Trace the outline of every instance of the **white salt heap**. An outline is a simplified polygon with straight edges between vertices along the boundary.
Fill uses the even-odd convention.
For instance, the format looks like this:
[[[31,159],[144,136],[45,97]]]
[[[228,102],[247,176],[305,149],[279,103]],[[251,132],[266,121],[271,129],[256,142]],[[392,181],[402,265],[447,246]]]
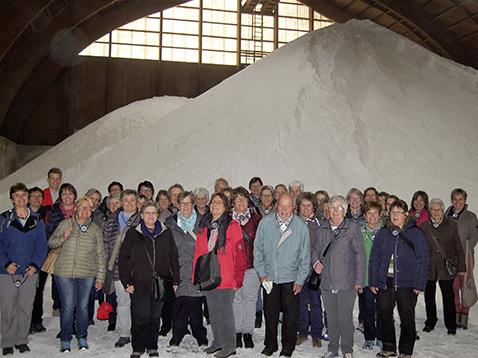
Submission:
[[[160,189],[179,181],[187,188],[202,186],[210,188],[215,177],[225,176],[233,186],[246,185],[250,177],[258,175],[271,184],[299,179],[303,181],[307,190],[326,189],[333,193],[344,193],[352,186],[363,188],[370,185],[399,195],[408,200],[416,189],[426,190],[431,197],[438,196],[448,202],[449,191],[456,186],[468,190],[472,210],[478,198],[478,120],[478,72],[442,58],[398,35],[367,21],[351,21],[309,34],[278,50],[274,54],[242,71],[194,100],[172,99],[153,99],[136,103],[112,113],[80,131],[0,182],[0,208],[9,208],[8,187],[21,180],[28,185],[46,186],[45,178],[48,167],[57,166],[64,170],[64,180],[73,183],[81,194],[92,186],[104,191],[111,180],[119,180],[134,189],[139,181],[149,179]],[[476,357],[478,310],[475,306],[471,311],[469,331],[459,331],[456,337],[447,336],[440,309],[436,331],[428,335],[420,333],[421,339],[417,342],[414,357]],[[130,354],[130,347],[114,351],[117,332],[106,332],[106,324],[102,322],[90,327],[90,350],[82,355],[109,358]],[[53,356],[59,349],[55,337],[60,324],[46,312],[47,333],[32,336],[31,346],[37,356]],[[197,357],[199,353],[192,353],[192,338],[188,336],[178,352],[165,353],[168,338],[160,338],[160,354],[166,357]],[[239,357],[256,357],[260,355],[264,329],[254,332],[256,346],[254,350],[238,349]],[[316,357],[327,349],[313,349],[310,342],[297,347],[297,354],[304,357]],[[355,358],[373,357],[378,352],[360,349],[364,338],[356,331]],[[417,305],[417,329],[421,331],[424,319],[423,294]]]

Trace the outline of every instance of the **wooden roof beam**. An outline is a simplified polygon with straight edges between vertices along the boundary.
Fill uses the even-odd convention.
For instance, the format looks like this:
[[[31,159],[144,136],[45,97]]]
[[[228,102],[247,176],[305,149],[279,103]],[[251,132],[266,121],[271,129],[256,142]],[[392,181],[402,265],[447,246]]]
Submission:
[[[343,23],[355,17],[353,14],[339,8],[324,0],[300,0],[301,3],[308,6],[319,13],[332,20],[338,23]]]

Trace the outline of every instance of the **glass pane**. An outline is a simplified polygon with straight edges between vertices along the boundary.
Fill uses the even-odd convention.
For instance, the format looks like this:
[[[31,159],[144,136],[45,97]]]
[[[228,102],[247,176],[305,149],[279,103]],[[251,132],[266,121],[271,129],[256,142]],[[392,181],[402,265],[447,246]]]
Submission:
[[[141,19],[136,20],[120,27],[120,29],[125,29],[142,30],[146,30],[146,20],[145,18],[141,18]]]
[[[314,21],[314,30],[321,29],[319,28],[324,28],[331,25],[333,24],[331,22],[319,21]]]
[[[212,22],[218,22],[223,23],[236,24],[237,22],[237,15],[236,13],[232,13],[220,11],[210,10],[203,10],[203,21]]]
[[[151,31],[155,31],[159,32],[160,30],[160,19],[154,18],[149,18],[149,16],[146,20],[146,30]]]
[[[151,47],[137,46],[132,45],[112,44],[112,57],[130,58],[143,59],[148,59],[155,60],[159,59],[159,53],[158,48]]]
[[[203,23],[203,35],[231,37],[236,37],[237,35],[237,26],[235,25],[227,25],[217,24]]]
[[[237,9],[237,1],[229,0],[203,0],[203,7],[206,8],[218,9],[225,10],[236,11]]]
[[[305,32],[296,31],[292,30],[279,30],[279,41],[282,42],[290,42],[299,37],[305,34]]]
[[[202,63],[217,64],[232,65],[236,65],[236,54],[234,53],[223,52],[211,51],[203,51],[202,54]]]
[[[214,38],[208,37],[203,37],[203,48],[206,49],[213,49],[231,51],[236,51],[236,47],[237,41],[233,39]]]
[[[198,34],[199,32],[199,24],[196,22],[183,21],[169,20],[163,20],[163,32],[185,33],[190,34]]]
[[[199,43],[198,36],[184,35],[168,34],[164,34],[163,37],[163,46],[176,47],[198,48],[199,47]]]
[[[309,14],[309,10],[308,7],[297,3],[295,4],[291,4],[283,2],[279,2],[279,16],[288,16],[297,17],[308,18]]]
[[[109,55],[109,46],[108,44],[100,43],[92,43],[91,45],[86,48],[82,51],[81,51],[79,55],[88,56],[93,56],[108,57]]]
[[[171,8],[163,11],[163,18],[177,19],[194,20],[198,20],[199,18],[199,9],[180,7],[174,7],[176,8]]]
[[[183,7],[192,7],[199,8],[200,4],[200,1],[198,0],[193,0],[181,5]]]
[[[168,61],[191,62],[198,62],[198,50],[182,49],[167,48],[163,48],[162,51],[162,60]]]

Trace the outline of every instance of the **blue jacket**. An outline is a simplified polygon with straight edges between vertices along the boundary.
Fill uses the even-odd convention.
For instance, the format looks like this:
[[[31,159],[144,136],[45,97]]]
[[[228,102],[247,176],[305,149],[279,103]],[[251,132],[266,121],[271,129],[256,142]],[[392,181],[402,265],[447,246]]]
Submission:
[[[49,239],[61,221],[65,220],[66,218],[61,209],[59,203],[54,203],[56,204],[53,204],[52,208],[48,215],[48,218],[46,226],[46,235],[47,239]]]
[[[45,232],[45,227],[43,222],[34,212],[30,211],[30,215],[27,220],[23,227],[13,210],[3,225],[3,233],[0,229],[0,274],[8,274],[6,268],[11,262],[15,262],[18,266],[17,271],[18,274],[23,274],[28,266],[33,266],[38,270],[41,266],[47,254],[47,242]]]
[[[303,220],[295,214],[286,232],[290,229],[290,234],[286,239],[281,241],[280,229],[276,217],[276,213],[265,217],[260,221],[254,242],[254,266],[259,276],[266,276],[275,283],[287,283],[292,282],[303,285],[310,271],[310,246],[309,229]]]
[[[388,226],[380,229],[376,235],[372,246],[369,263],[369,287],[377,287],[381,289],[386,289],[386,285],[389,267],[392,256],[394,256],[393,285],[397,288],[412,288],[420,291],[424,291],[427,283],[429,266],[429,246],[425,235],[421,229],[417,227],[414,221],[411,220],[405,224],[404,229],[400,233],[393,228]]]

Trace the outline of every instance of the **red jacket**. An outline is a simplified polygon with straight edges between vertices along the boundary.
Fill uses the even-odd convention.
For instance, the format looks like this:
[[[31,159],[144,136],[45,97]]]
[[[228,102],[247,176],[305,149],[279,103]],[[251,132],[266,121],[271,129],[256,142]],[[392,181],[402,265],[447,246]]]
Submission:
[[[244,242],[240,225],[232,219],[226,232],[226,244],[224,249],[218,249],[218,256],[221,278],[221,284],[216,288],[221,289],[229,289],[240,288],[242,285],[245,271],[247,266]],[[193,269],[192,278],[194,283],[194,270],[198,257],[208,253],[208,232],[206,227],[204,227],[199,229],[197,236],[193,261]]]
[[[249,241],[244,237],[245,250],[247,269],[251,269],[254,268],[253,257],[254,241],[256,234],[257,228],[261,219],[260,215],[256,213],[252,213],[250,219],[247,223],[242,229],[244,230],[251,240]]]
[[[48,187],[43,190],[44,196],[42,204],[42,206],[46,206],[51,208],[54,203],[53,199],[52,198],[50,188]]]

